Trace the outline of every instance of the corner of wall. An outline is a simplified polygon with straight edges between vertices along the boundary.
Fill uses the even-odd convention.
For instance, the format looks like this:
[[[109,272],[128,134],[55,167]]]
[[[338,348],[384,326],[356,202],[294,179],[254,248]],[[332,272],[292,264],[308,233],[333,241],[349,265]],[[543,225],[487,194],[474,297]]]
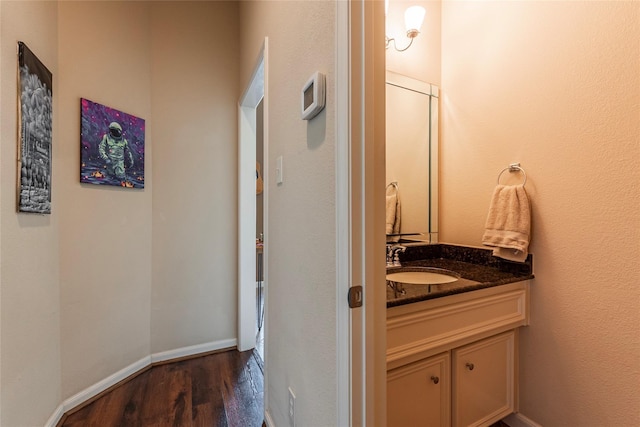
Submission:
[[[57,2],[0,2],[0,137],[3,142],[0,152],[0,275],[0,425],[11,427],[21,425],[42,425],[59,404],[61,392],[59,245],[58,211],[54,202],[51,215],[16,213],[17,109],[17,64],[16,45],[19,40],[25,42],[34,53],[53,73],[53,113],[53,168],[56,169],[58,150],[55,143],[59,141],[57,97],[58,47]],[[59,182],[54,178],[52,199],[57,200]]]

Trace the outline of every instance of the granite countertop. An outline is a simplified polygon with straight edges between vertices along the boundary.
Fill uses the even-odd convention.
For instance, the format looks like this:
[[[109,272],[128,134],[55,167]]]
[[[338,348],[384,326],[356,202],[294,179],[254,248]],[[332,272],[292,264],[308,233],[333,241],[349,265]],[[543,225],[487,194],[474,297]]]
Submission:
[[[478,248],[444,244],[431,244],[429,245],[408,246],[405,252],[400,254],[400,260],[403,268],[418,267],[430,267],[450,270],[462,276],[455,282],[435,285],[413,285],[405,284],[401,285],[402,293],[387,286],[387,308],[470,291],[526,280],[534,278],[533,271],[532,254],[522,263],[509,261],[493,256],[491,249]],[[387,268],[389,272],[398,271],[398,267]]]

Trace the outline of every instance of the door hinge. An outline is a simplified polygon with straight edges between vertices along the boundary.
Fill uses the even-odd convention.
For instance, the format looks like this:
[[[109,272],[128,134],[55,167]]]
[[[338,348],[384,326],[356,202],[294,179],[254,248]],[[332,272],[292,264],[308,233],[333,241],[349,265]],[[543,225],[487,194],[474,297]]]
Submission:
[[[350,308],[357,308],[363,305],[363,286],[353,286],[349,288],[348,295],[348,302]]]

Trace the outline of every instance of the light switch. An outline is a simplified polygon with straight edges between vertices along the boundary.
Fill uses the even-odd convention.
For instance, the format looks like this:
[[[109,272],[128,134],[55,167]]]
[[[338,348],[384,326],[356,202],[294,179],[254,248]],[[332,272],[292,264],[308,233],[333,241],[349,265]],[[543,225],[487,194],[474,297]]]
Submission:
[[[276,168],[275,172],[276,178],[276,184],[282,184],[283,182],[283,158],[282,156],[278,156],[276,160]]]

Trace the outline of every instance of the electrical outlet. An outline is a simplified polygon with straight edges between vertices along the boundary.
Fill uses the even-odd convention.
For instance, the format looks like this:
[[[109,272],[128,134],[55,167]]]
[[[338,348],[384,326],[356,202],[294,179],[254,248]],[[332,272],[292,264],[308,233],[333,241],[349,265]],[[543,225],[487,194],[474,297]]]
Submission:
[[[290,427],[295,427],[295,401],[296,397],[294,393],[291,388],[291,387],[288,388],[289,396],[289,415]]]

